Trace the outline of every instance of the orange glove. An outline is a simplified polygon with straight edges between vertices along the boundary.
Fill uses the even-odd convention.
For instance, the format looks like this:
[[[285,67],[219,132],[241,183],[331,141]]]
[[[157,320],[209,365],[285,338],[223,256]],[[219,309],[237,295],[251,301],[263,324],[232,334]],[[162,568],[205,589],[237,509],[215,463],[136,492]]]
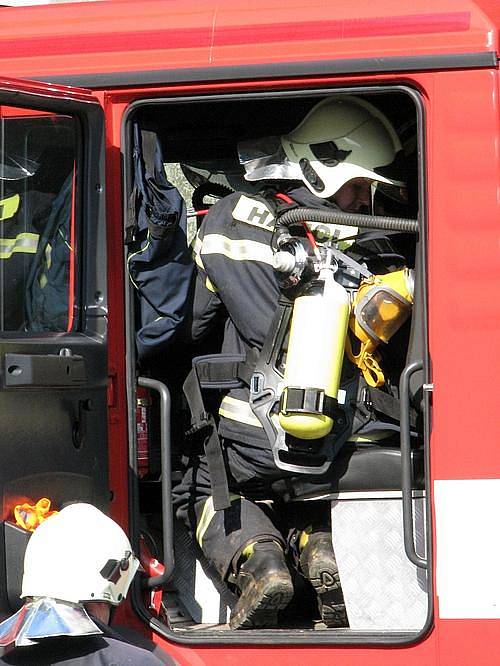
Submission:
[[[45,520],[52,515],[59,512],[50,510],[51,502],[48,498],[41,498],[34,506],[26,503],[15,506],[14,511],[14,515],[17,525],[28,531],[33,531]]]

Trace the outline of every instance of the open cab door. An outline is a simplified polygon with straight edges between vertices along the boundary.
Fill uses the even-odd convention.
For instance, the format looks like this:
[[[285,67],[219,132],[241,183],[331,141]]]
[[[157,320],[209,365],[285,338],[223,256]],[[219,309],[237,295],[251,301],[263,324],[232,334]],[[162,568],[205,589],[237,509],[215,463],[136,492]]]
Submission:
[[[147,215],[137,206],[125,264],[129,279],[128,312],[129,423],[132,469],[130,520],[151,549],[151,563],[164,562],[162,573],[142,561],[150,577],[147,588],[163,587],[163,595],[132,598],[136,612],[158,633],[175,642],[315,644],[350,643],[358,645],[411,643],[427,632],[433,617],[428,469],[430,413],[426,294],[426,236],[424,162],[424,108],[421,96],[408,86],[389,85],[291,91],[209,95],[136,100],[129,106],[123,120],[124,208],[142,186],[144,199],[162,191],[161,203]],[[275,464],[259,461],[244,425],[265,429],[277,414],[284,384],[283,359],[289,358],[287,315],[266,325],[276,326],[270,337],[255,338],[266,350],[252,368],[249,386],[253,402],[243,393],[245,380],[238,368],[241,356],[227,354],[225,326],[245,326],[252,315],[222,313],[207,337],[200,336],[189,346],[181,335],[171,336],[173,315],[181,312],[181,269],[196,263],[210,303],[222,301],[222,284],[230,284],[233,296],[246,305],[262,294],[249,277],[254,267],[270,264],[278,220],[301,209],[299,188],[279,181],[266,189],[266,178],[246,179],[238,146],[253,144],[253,155],[275,158],[276,138],[289,135],[316,106],[332,96],[355,96],[384,115],[397,134],[404,160],[404,187],[391,194],[382,188],[371,191],[371,209],[356,217],[359,227],[335,231],[327,220],[313,228],[315,210],[302,208],[316,245],[344,253],[339,256],[338,284],[348,291],[354,317],[357,303],[373,302],[372,282],[407,275],[412,307],[389,343],[378,346],[380,365],[375,379],[367,367],[345,356],[338,401],[347,407],[331,437],[308,439],[308,447],[274,428],[268,438]],[[218,525],[212,503],[204,499],[203,457],[210,430],[206,412],[242,433],[242,474],[229,480],[236,517],[215,535],[234,534],[245,519],[238,512],[238,495],[271,518],[285,541],[298,592],[268,625],[237,628],[230,621],[238,599],[234,576],[221,577],[214,568],[214,551],[206,547],[207,525]],[[301,524],[329,527],[347,616],[332,619],[320,614],[314,584],[297,565],[296,538]],[[158,262],[159,245],[167,246],[159,224],[166,219],[165,202],[170,201],[169,213],[194,256],[182,261],[169,249]],[[229,278],[211,281],[203,272],[214,257],[221,263],[231,259],[238,266]],[[195,364],[207,411],[191,395],[181,398],[186,377]],[[311,364],[312,326],[306,329],[298,364]],[[286,212],[275,203],[285,195],[296,196],[299,206]],[[352,317],[349,326],[350,350],[362,348]],[[229,363],[210,374],[209,363],[222,352]],[[289,237],[299,244],[305,235],[298,224]],[[231,283],[232,276],[245,275],[246,285]],[[258,419],[261,404],[271,417]],[[321,573],[322,587],[333,579]],[[236,433],[226,446],[232,452]],[[228,394],[228,386],[242,393]],[[204,508],[196,516],[195,503]],[[395,225],[391,231],[381,220]],[[267,367],[257,365],[264,356]]]
[[[2,515],[0,526],[0,613],[8,613],[18,607],[24,548],[31,533],[15,523],[14,506],[35,504],[40,498],[48,498],[55,510],[72,501],[87,501],[105,509],[109,498],[107,459],[107,330],[105,238],[103,189],[104,175],[103,111],[97,99],[87,91],[31,82],[0,79],[0,393],[0,492]]]

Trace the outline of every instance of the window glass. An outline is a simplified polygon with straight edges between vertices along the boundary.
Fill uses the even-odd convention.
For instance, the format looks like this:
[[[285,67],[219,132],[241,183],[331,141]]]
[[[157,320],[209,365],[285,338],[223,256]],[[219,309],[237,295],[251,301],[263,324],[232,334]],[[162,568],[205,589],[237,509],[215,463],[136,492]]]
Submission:
[[[1,110],[0,123],[0,332],[24,331],[30,332],[71,331],[74,325],[76,257],[76,227],[74,202],[77,126],[73,117],[3,106]]]

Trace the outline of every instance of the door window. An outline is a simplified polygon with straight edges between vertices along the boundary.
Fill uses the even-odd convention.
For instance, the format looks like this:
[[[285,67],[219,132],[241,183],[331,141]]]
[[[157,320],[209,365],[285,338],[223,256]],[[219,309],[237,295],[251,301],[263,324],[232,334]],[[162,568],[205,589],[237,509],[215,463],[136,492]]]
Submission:
[[[0,121],[0,332],[67,332],[74,328],[77,233],[75,213],[77,122],[74,117],[2,106]]]

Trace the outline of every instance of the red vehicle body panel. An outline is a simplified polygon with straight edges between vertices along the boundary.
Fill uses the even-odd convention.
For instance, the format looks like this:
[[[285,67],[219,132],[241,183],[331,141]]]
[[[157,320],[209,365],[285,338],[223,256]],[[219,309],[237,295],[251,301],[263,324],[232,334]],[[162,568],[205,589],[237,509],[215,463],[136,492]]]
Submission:
[[[109,328],[109,366],[110,384],[109,427],[110,475],[115,519],[128,524],[127,437],[125,378],[125,332],[121,178],[121,120],[128,105],[137,99],[195,94],[404,83],[421,92],[426,120],[425,174],[428,190],[428,296],[429,346],[434,386],[431,449],[431,479],[496,479],[500,469],[500,409],[492,410],[493,398],[481,398],[500,374],[500,359],[494,343],[500,329],[499,203],[496,192],[500,174],[499,67],[428,71],[417,62],[414,67],[349,72],[349,64],[337,75],[334,63],[373,59],[373,67],[387,59],[499,52],[500,4],[495,0],[456,0],[416,1],[405,6],[395,0],[324,3],[268,2],[151,1],[140,3],[122,0],[30,8],[2,8],[3,33],[0,39],[1,74],[52,81],[91,82],[105,110],[107,150],[108,266]],[[182,664],[231,665],[313,663],[319,666],[336,663],[346,666],[431,666],[491,666],[500,662],[500,620],[455,620],[439,618],[439,599],[434,596],[435,622],[425,638],[405,647],[246,645],[183,645],[152,636]],[[287,77],[255,74],[242,81],[230,68],[258,65],[268,68],[276,63],[332,63],[331,73]],[[129,607],[121,613],[122,620],[144,629]],[[206,73],[227,67],[221,80],[210,81]],[[464,561],[464,595],[473,582]],[[150,74],[164,72],[163,80],[154,82]],[[176,72],[176,83],[169,83],[169,72]],[[447,151],[451,144],[460,150]]]
[[[250,4],[226,1],[214,4],[211,0],[178,2],[152,0],[139,4],[124,0],[26,8],[3,8],[2,15],[6,29],[0,44],[0,56],[4,70],[16,76],[44,79],[48,76],[150,71],[172,69],[348,59],[484,52],[497,50],[499,10],[496,0],[438,0],[432,4],[423,1],[406,4],[390,0],[376,3],[366,0],[355,3],[311,4],[296,0],[287,3],[258,1]]]

